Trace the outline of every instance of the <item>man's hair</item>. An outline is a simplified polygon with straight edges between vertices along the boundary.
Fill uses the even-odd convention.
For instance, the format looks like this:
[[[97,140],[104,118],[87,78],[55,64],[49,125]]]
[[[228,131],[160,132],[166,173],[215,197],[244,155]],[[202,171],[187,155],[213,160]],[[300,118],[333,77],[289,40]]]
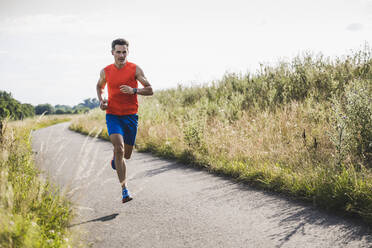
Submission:
[[[115,48],[115,45],[126,45],[127,47],[129,46],[129,42],[126,40],[122,38],[119,38],[112,41],[112,50],[116,49]]]

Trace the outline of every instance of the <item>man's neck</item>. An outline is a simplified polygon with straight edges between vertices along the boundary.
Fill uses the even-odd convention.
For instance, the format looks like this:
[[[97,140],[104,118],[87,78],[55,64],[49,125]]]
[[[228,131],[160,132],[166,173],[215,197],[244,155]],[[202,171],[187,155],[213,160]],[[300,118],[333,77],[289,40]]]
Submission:
[[[127,60],[125,60],[124,64],[120,64],[114,63],[115,66],[119,69],[123,68],[126,64],[127,62]]]

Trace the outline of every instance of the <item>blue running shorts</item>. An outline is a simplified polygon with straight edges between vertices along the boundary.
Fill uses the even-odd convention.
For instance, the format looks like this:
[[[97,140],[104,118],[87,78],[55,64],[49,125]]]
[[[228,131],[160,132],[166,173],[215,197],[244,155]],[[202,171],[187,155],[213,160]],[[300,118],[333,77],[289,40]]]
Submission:
[[[124,142],[125,144],[133,146],[135,143],[136,136],[137,132],[138,122],[138,116],[137,114],[127,115],[120,115],[106,114],[106,122],[109,136],[110,135],[116,133],[120,134],[123,136]]]

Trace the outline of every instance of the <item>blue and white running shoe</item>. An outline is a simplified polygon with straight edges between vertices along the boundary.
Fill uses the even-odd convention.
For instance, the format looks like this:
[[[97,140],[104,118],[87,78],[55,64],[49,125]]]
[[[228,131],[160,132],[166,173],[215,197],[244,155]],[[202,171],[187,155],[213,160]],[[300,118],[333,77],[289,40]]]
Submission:
[[[127,188],[123,188],[122,193],[122,203],[125,203],[132,200],[133,198],[131,197]]]

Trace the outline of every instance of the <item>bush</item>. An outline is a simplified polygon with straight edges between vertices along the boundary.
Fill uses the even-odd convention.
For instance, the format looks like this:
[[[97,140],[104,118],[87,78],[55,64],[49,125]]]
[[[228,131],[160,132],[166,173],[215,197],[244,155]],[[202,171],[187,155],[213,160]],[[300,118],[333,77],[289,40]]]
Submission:
[[[339,110],[337,114],[342,118],[338,117],[338,121],[337,125],[339,129],[340,142],[339,146],[343,146],[344,148],[339,147],[349,153],[349,156],[356,155],[358,161],[372,169],[372,92],[371,82],[367,80],[355,80],[347,86],[343,99],[336,103]]]

